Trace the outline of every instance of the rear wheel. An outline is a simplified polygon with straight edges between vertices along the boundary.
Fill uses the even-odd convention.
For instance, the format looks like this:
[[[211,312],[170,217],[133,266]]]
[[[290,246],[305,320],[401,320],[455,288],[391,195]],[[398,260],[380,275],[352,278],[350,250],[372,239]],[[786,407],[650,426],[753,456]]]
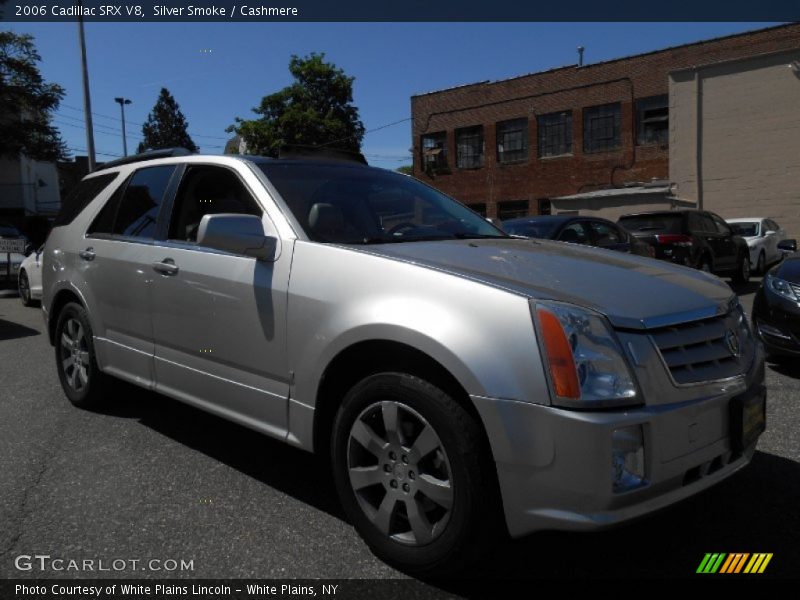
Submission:
[[[476,560],[480,552],[486,552],[502,530],[499,523],[492,461],[486,448],[479,423],[455,400],[438,388],[416,377],[400,373],[382,373],[365,378],[347,394],[335,419],[332,449],[334,480],[344,508],[356,529],[378,557],[408,572],[417,573],[435,572],[439,574],[457,571]]]
[[[58,318],[55,335],[55,357],[60,381],[65,394],[73,405],[83,408],[94,408],[103,400],[109,377],[99,370],[96,359],[91,326],[85,309],[77,303],[68,303],[63,308]]]
[[[33,303],[31,295],[29,280],[26,272],[24,270],[20,272],[18,280],[18,291],[22,304],[27,307],[31,306]]]
[[[733,281],[738,284],[745,284],[749,282],[750,276],[750,264],[749,257],[746,253],[740,256],[739,263],[733,277]]]

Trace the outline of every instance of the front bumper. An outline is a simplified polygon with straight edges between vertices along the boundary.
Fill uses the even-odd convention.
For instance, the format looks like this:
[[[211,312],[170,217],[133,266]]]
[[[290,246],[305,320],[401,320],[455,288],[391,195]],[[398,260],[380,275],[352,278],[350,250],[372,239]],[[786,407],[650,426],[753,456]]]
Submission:
[[[749,463],[755,451],[755,442],[740,450],[732,444],[730,409],[733,397],[764,393],[763,356],[760,352],[747,380],[715,395],[673,404],[639,407],[628,410],[581,412],[515,401],[473,397],[488,433],[495,459],[507,525],[511,535],[517,537],[544,529],[571,530],[597,530],[644,516],[697,493],[728,477]],[[646,486],[615,494],[612,481],[612,433],[618,428],[641,424],[644,433]]]

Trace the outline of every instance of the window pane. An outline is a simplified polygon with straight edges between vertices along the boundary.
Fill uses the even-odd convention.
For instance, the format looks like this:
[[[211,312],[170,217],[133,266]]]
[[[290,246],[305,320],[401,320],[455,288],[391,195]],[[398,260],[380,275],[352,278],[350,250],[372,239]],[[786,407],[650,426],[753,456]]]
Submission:
[[[528,120],[525,118],[497,123],[497,153],[498,161],[502,163],[506,163],[526,160],[528,156]]]
[[[596,245],[600,247],[606,247],[618,244],[623,241],[616,227],[604,223],[596,222],[591,222],[591,226],[594,232]]]
[[[447,168],[447,140],[445,131],[428,135],[422,136],[422,163],[425,170],[432,168]]]
[[[229,213],[262,216],[263,212],[234,172],[225,168],[206,166],[193,166],[188,169],[179,187],[170,224],[169,239],[196,242],[200,220],[207,214]]]
[[[641,99],[636,101],[637,121],[637,144],[649,144],[668,145],[669,135],[669,119],[668,94]]]
[[[570,110],[565,112],[555,113],[539,116],[537,120],[538,128],[539,152],[539,157],[556,156],[572,153],[572,114]]]
[[[94,200],[117,177],[117,173],[109,173],[81,181],[62,203],[58,214],[54,221],[53,226],[56,227],[66,225],[72,222],[84,208]]]
[[[619,103],[591,107],[584,109],[584,152],[601,152],[620,148],[621,107]]]
[[[115,234],[131,237],[152,238],[155,231],[156,220],[163,196],[175,167],[171,165],[167,166],[145,168],[136,172],[127,187],[119,207],[113,230]]]
[[[457,167],[462,168],[477,168],[483,165],[484,148],[483,147],[483,131],[481,126],[464,129],[456,130]]]
[[[527,216],[529,209],[529,204],[527,200],[521,200],[517,201],[507,201],[498,203],[498,219],[503,220],[512,219]]]
[[[89,228],[86,234],[111,234],[113,230],[114,220],[122,197],[127,184],[127,181],[119,186],[100,211]]]
[[[578,222],[569,225],[560,233],[557,239],[564,242],[583,244],[590,244],[589,236],[583,224]]]

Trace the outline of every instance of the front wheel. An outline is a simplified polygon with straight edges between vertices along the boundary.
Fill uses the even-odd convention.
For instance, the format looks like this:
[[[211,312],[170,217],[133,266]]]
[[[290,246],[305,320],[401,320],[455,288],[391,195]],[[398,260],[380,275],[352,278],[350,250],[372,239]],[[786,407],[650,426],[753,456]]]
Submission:
[[[740,256],[740,261],[736,271],[733,277],[734,283],[741,284],[745,284],[749,282],[750,276],[750,265],[749,256],[745,255]]]
[[[457,571],[476,560],[481,552],[486,552],[502,530],[498,522],[496,483],[491,470],[493,465],[478,422],[455,400],[438,388],[417,377],[400,373],[382,373],[365,378],[347,394],[336,416],[332,441],[332,466],[337,489],[346,512],[356,529],[379,558],[407,572],[444,574]]]

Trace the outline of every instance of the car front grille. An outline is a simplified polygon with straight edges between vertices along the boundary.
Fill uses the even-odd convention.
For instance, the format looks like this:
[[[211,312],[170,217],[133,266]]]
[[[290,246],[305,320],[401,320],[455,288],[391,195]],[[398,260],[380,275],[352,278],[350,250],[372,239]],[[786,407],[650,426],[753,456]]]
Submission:
[[[660,353],[675,382],[680,385],[694,384],[737,376],[745,372],[751,361],[754,342],[744,317],[736,308],[727,314],[707,319],[651,330],[649,333]]]

